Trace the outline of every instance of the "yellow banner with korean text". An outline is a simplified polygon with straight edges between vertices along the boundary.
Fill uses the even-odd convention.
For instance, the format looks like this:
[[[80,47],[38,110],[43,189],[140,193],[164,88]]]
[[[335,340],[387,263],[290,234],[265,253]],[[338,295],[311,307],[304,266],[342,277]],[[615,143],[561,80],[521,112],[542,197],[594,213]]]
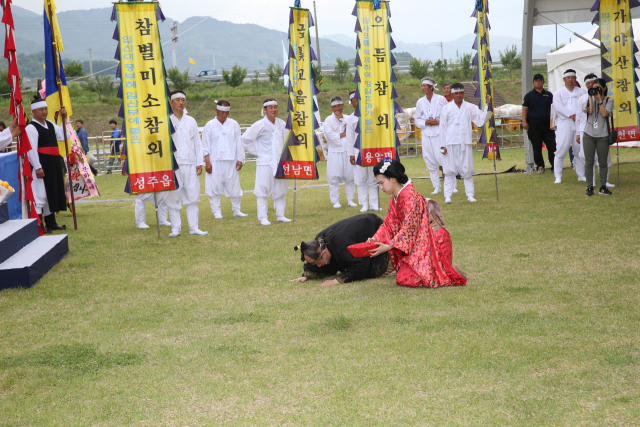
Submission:
[[[317,60],[310,44],[310,37],[309,30],[314,24],[308,9],[292,7],[290,12],[289,27],[289,59],[283,74],[289,77],[288,119],[286,126],[289,131],[287,140],[283,150],[275,177],[287,179],[318,179],[316,164],[318,160],[318,153],[316,147],[321,146],[314,131],[318,126],[314,113],[319,110],[313,97],[319,92],[314,82],[315,77],[311,60]]]
[[[123,100],[119,116],[123,118],[123,132],[126,137],[126,152],[127,158],[124,170],[128,170],[129,180],[126,190],[134,194],[172,190],[178,187],[175,182],[172,134],[163,56],[158,26],[158,16],[164,19],[156,2],[122,2],[114,4],[117,15],[119,50],[121,86],[119,94]]]
[[[392,67],[397,64],[395,58],[391,53],[395,45],[390,35],[391,31],[389,20],[390,14],[388,3],[383,1],[358,0],[353,14],[357,17],[356,30],[357,36],[356,75],[354,81],[359,85],[355,97],[360,102],[355,114],[361,118],[356,129],[357,137],[354,145],[359,151],[357,164],[365,167],[373,166],[385,158],[398,159],[399,140],[396,134],[397,123],[394,113],[403,111],[394,100],[398,97],[392,84],[397,80]]]
[[[640,139],[638,115],[638,104],[637,77],[635,69],[639,66],[634,54],[639,52],[634,41],[631,19],[630,8],[640,6],[637,0],[622,1],[616,0],[599,0],[598,20],[600,25],[599,33],[602,55],[602,73],[608,88],[608,96],[614,99],[614,126],[618,133],[618,142],[636,141]]]

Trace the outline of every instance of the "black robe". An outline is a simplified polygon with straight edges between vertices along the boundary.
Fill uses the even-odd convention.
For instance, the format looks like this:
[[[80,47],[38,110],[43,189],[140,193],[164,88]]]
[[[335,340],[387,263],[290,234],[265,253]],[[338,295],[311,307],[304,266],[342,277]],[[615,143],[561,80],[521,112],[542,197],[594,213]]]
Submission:
[[[64,179],[64,171],[65,167],[63,158],[59,155],[50,155],[38,152],[38,155],[41,166],[45,175],[43,179],[49,207],[49,210],[53,213],[67,210],[66,206],[67,200],[65,192]],[[47,129],[38,124],[32,124],[38,132],[38,148],[51,147],[58,147],[56,132],[53,125],[50,121],[46,120]]]
[[[339,281],[346,283],[371,278],[380,277],[386,272],[389,264],[389,255],[385,253],[374,258],[366,257],[356,258],[348,251],[347,247],[354,244],[366,242],[368,238],[373,237],[384,221],[375,214],[369,213],[348,218],[335,223],[318,234],[316,238],[323,238],[331,257],[328,265],[318,267],[305,262],[304,267],[304,276],[311,278],[322,278],[326,276],[335,275],[340,271]]]

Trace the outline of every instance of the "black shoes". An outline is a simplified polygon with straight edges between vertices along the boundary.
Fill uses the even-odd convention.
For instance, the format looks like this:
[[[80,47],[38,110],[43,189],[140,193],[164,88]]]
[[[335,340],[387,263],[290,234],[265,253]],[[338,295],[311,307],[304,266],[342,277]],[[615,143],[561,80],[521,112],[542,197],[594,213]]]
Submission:
[[[606,185],[601,185],[600,189],[599,190],[599,194],[602,195],[612,195],[612,192],[607,189]]]
[[[590,186],[587,186],[586,196],[593,196],[594,194],[594,187]]]

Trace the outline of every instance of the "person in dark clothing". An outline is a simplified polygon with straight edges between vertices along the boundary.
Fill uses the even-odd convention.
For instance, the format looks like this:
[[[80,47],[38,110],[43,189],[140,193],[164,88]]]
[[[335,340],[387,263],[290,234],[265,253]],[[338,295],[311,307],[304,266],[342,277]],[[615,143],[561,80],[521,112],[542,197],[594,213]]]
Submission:
[[[556,142],[555,131],[550,127],[551,107],[553,100],[553,94],[544,89],[544,77],[540,74],[536,74],[533,79],[534,89],[525,95],[523,102],[523,110],[522,114],[523,128],[528,131],[528,136],[531,142],[534,158],[538,173],[544,173],[545,169],[544,159],[542,153],[542,147],[543,141],[547,149],[548,157],[551,167],[553,171],[556,146]]]
[[[344,219],[332,225],[319,233],[313,241],[305,242],[294,248],[302,252],[301,259],[305,263],[303,276],[290,282],[304,282],[310,279],[318,279],[337,274],[337,279],[325,281],[319,286],[327,286],[385,276],[390,268],[389,254],[385,253],[376,257],[354,257],[347,248],[351,245],[365,242],[372,237],[383,223],[382,219],[375,214],[370,213]]]

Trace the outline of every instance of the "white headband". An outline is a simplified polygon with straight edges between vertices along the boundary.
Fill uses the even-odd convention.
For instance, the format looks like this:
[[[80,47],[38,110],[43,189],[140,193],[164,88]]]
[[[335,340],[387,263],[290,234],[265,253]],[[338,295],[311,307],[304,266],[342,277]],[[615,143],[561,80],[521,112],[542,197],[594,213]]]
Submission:
[[[261,114],[264,118],[265,115],[264,112],[264,108],[266,108],[268,106],[273,105],[277,106],[278,105],[277,101],[273,100],[275,101],[268,101],[264,103],[263,104],[263,110],[261,110]]]
[[[216,109],[220,111],[227,112],[229,112],[231,108],[230,106],[222,106],[218,105],[218,101],[216,99],[214,102],[216,105]]]
[[[451,91],[452,95],[454,93],[464,92],[464,89],[456,88],[454,89],[452,89]]]
[[[184,98],[186,101],[186,96],[183,94],[179,92],[174,94],[173,94],[170,99],[172,101],[177,98]]]
[[[338,105],[342,105],[344,104],[342,100],[336,100],[332,102],[331,103],[331,107]]]
[[[598,80],[598,78],[597,77],[593,77],[593,78],[586,79],[585,82],[586,83]]]
[[[350,100],[354,98],[356,94],[357,93],[353,93],[351,94],[350,94],[349,98]]]
[[[433,79],[423,79],[421,82],[421,84],[427,84],[431,86],[436,86],[435,81],[431,80]]]
[[[47,104],[45,100],[34,103],[31,104],[31,109],[33,112],[33,110],[45,107],[47,107]]]
[[[574,72],[570,72],[568,71],[564,73],[563,77],[572,77],[570,76],[576,77],[576,73]]]

